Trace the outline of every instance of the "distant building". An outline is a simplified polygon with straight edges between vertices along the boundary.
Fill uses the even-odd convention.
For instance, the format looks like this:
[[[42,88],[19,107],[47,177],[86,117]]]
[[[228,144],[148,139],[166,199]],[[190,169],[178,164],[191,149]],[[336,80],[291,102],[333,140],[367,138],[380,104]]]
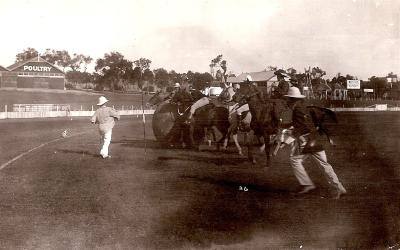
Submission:
[[[390,72],[386,78],[387,81],[390,86],[390,88],[393,88],[393,84],[394,85],[398,83],[398,79],[396,74],[391,73]]]
[[[276,71],[268,71],[264,70],[266,71],[255,72],[243,73],[235,77],[228,77],[227,82],[234,83],[238,83],[241,85],[246,84],[245,82],[247,75],[250,75],[253,81],[253,82],[257,83],[257,86],[261,87],[267,94],[271,94],[271,93],[275,87],[277,87],[279,83],[275,74],[273,73]]]
[[[8,87],[13,88],[37,88],[60,89],[65,89],[65,73],[55,66],[51,64],[39,56],[20,62],[13,64],[6,68],[0,66],[0,88]]]

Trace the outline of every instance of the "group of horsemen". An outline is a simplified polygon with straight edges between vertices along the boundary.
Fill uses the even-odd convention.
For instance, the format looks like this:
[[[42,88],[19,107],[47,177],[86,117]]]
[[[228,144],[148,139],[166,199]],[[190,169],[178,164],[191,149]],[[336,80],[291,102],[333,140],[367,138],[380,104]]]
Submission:
[[[193,116],[197,109],[207,105],[211,102],[216,105],[227,108],[229,112],[229,118],[231,122],[237,122],[236,127],[249,127],[251,120],[251,115],[248,104],[245,101],[234,99],[235,93],[240,90],[240,83],[235,83],[231,84],[222,81],[221,85],[222,91],[219,95],[216,101],[210,101],[210,99],[205,92],[197,89],[192,86],[189,87],[189,92],[178,83],[175,82],[174,89],[166,99],[172,99],[173,101],[175,95],[188,96],[186,101],[192,103],[189,109],[188,115],[185,121],[186,125],[193,122]],[[278,71],[275,73],[279,83],[277,87],[272,93],[271,98],[277,98],[275,99],[283,98],[287,93],[290,86],[297,87],[297,80],[294,76],[287,81],[284,79],[290,77],[286,74]],[[244,83],[248,84],[250,88],[252,88],[262,94],[262,92],[257,89],[257,83],[253,81],[250,75],[247,75]]]
[[[312,135],[317,131],[321,133],[318,126],[310,126],[310,113],[307,109],[303,101],[305,97],[299,90],[296,77],[291,77],[288,81],[284,79],[290,77],[284,73],[278,70],[275,73],[279,82],[278,86],[272,93],[271,98],[279,99],[280,98],[286,99],[287,106],[291,111],[291,119],[287,121],[289,133],[287,134],[286,139],[282,139],[284,143],[286,142],[290,143],[290,164],[294,172],[294,174],[300,185],[299,194],[305,194],[310,192],[316,188],[303,166],[303,161],[310,157],[315,161],[317,165],[323,169],[328,182],[334,189],[334,193],[333,197],[337,199],[348,192],[339,180],[331,165],[327,161],[327,157],[324,149],[322,148],[306,151],[307,147],[313,143]],[[222,82],[223,89],[218,98],[219,105],[226,107],[229,111],[230,120],[250,125],[251,119],[251,113],[249,112],[242,118],[242,113],[249,110],[248,104],[239,100],[234,100],[233,98],[236,92],[240,89],[240,85],[236,83],[232,86]],[[194,88],[190,88],[189,94],[181,88],[180,84],[176,83],[173,91],[169,97],[170,98],[180,94],[186,95],[192,102],[185,123],[190,124],[193,120],[193,116],[198,109],[210,103],[210,99],[204,93],[199,90]],[[251,90],[263,94],[257,88],[257,84],[254,82],[249,74],[245,81]],[[238,129],[242,124],[237,124]],[[237,119],[230,119],[235,116]]]

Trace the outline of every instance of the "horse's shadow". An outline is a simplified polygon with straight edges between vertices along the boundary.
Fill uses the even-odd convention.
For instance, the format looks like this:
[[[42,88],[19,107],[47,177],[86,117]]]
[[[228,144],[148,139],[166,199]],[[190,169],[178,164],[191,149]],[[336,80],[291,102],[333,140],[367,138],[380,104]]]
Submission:
[[[152,139],[151,140],[137,139],[121,139],[123,140],[113,141],[112,140],[112,144],[119,144],[124,147],[139,148],[161,149],[166,149],[166,148],[162,143]]]
[[[219,166],[226,165],[230,165],[239,166],[249,161],[245,158],[235,157],[228,157],[230,158],[224,157],[218,157],[216,158],[208,156],[193,155],[187,156],[188,155],[184,155],[180,156],[162,156],[158,157],[158,160],[162,161],[175,160],[188,161],[197,162],[195,163],[201,162],[209,164],[213,164]]]
[[[63,150],[58,150],[59,152],[68,153],[78,154],[83,155],[87,155],[97,157],[100,155],[98,154],[96,154],[91,152],[87,150],[75,150],[61,149]]]

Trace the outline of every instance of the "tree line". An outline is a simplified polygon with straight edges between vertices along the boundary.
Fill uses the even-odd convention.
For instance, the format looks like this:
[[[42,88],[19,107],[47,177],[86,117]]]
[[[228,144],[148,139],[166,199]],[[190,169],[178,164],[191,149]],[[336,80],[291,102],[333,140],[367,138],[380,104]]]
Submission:
[[[113,90],[126,90],[135,87],[142,90],[151,91],[154,85],[160,88],[165,88],[172,85],[176,82],[188,81],[196,87],[201,89],[209,85],[215,79],[210,73],[206,72],[202,73],[190,71],[183,73],[179,73],[174,70],[167,71],[165,68],[150,69],[152,61],[146,58],[141,58],[131,61],[118,52],[105,53],[103,58],[98,58],[95,62],[94,73],[87,72],[87,67],[94,60],[89,56],[78,54],[70,55],[68,51],[62,50],[47,49],[39,55],[47,61],[61,68],[65,74],[70,87],[74,84],[79,84],[94,83],[97,90],[102,90],[106,88]],[[38,56],[39,52],[33,48],[28,48],[16,55],[16,62],[27,60]]]
[[[66,73],[67,85],[92,83],[95,84],[95,89],[102,90],[106,88],[112,90],[126,90],[135,88],[148,91],[152,91],[153,86],[160,88],[166,88],[177,82],[181,83],[185,80],[191,83],[197,88],[202,89],[210,85],[213,81],[220,82],[226,82],[228,77],[236,75],[228,73],[227,62],[221,54],[210,60],[210,73],[206,72],[202,73],[190,71],[183,73],[179,73],[173,70],[168,71],[164,68],[150,69],[152,61],[146,58],[141,58],[131,61],[118,52],[105,53],[103,57],[96,60],[93,74],[86,71],[89,65],[94,60],[89,56],[75,53],[71,55],[65,50],[46,49],[40,56],[47,61],[59,67]],[[339,74],[331,79],[323,79],[327,72],[318,67],[312,67],[304,68],[304,72],[299,72],[294,68],[283,69],[275,66],[267,66],[265,70],[286,72],[289,76],[298,78],[300,89],[304,86],[311,86],[314,90],[325,83],[332,88],[342,87],[346,89],[346,81],[356,79],[356,77],[349,74],[343,75]],[[392,72],[386,77],[377,77],[373,76],[367,81],[361,81],[361,88],[370,88],[374,90],[376,96],[380,97],[390,89],[398,90],[398,84],[389,83],[386,79],[391,77],[398,78]],[[16,62],[23,61],[38,56],[39,52],[33,48],[28,48],[16,55]]]

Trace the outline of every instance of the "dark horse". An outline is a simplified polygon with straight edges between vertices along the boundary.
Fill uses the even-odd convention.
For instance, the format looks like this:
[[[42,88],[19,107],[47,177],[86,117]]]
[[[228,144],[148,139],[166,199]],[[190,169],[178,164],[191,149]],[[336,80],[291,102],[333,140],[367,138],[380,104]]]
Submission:
[[[229,113],[227,109],[223,107],[218,107],[211,103],[197,109],[193,116],[194,120],[195,121],[187,125],[184,122],[189,114],[189,110],[193,102],[190,97],[188,93],[180,90],[177,94],[175,94],[170,102],[176,104],[179,108],[178,107],[180,118],[177,120],[183,130],[188,128],[189,133],[190,145],[199,148],[201,142],[205,137],[207,132],[218,130],[222,135],[222,137],[217,143],[218,150],[225,137],[229,127]]]
[[[286,102],[281,99],[265,99],[261,91],[257,89],[257,87],[251,85],[240,89],[235,95],[235,99],[243,101],[244,100],[248,103],[250,112],[252,116],[250,124],[251,132],[247,134],[248,159],[254,163],[257,163],[253,155],[253,135],[257,137],[258,141],[264,140],[266,157],[267,157],[266,166],[269,167],[271,162],[271,137],[279,133],[281,121],[282,121],[281,115],[287,108]]]

